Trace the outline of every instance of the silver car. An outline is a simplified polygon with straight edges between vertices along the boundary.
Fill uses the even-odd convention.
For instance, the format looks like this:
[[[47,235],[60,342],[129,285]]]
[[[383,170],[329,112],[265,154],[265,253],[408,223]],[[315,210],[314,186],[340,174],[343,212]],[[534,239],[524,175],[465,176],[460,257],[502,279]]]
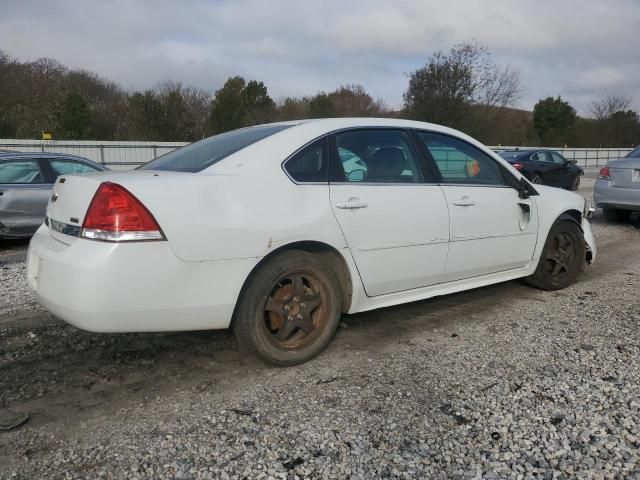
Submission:
[[[107,170],[107,168],[84,158],[70,155],[51,153],[35,153],[1,152],[0,157],[0,239],[11,239],[27,237],[31,236],[44,221],[46,206],[50,197],[53,184],[59,175],[75,173],[87,173]]]
[[[621,222],[627,221],[633,211],[640,211],[640,147],[638,147],[622,159],[610,160],[607,166],[601,169],[594,188],[594,201],[597,207],[603,208],[606,220]]]

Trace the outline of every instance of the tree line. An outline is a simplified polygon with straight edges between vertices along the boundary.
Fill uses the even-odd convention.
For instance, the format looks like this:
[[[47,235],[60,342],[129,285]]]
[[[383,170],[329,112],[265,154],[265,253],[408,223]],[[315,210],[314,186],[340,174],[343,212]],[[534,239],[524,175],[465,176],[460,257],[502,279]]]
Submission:
[[[529,145],[597,147],[630,147],[640,143],[640,123],[637,112],[632,109],[633,99],[620,95],[606,96],[593,100],[588,116],[580,117],[569,103],[558,96],[541,99],[530,112],[514,108],[524,91],[519,72],[495,63],[487,49],[475,43],[469,42],[452,47],[449,52],[437,52],[427,59],[425,65],[408,74],[408,83],[402,108],[395,110],[386,106],[382,100],[373,98],[360,84],[343,85],[331,92],[318,92],[309,96],[272,99],[264,82],[235,76],[230,78],[215,93],[172,81],[141,91],[127,91],[117,84],[90,71],[69,69],[55,60],[46,58],[24,63],[0,50],[0,138],[39,138],[43,131],[51,132],[54,139],[70,139],[192,141],[236,128],[268,122],[312,118],[359,116],[396,117],[432,122],[461,130],[490,145]]]

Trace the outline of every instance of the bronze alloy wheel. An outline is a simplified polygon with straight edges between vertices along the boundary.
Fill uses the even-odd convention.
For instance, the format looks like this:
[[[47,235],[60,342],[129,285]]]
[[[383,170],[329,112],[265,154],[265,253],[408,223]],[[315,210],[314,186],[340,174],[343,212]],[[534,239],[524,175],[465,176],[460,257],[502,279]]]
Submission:
[[[279,280],[273,288],[264,305],[264,325],[274,346],[280,349],[287,350],[304,348],[315,341],[328,323],[328,314],[326,306],[327,294],[320,281],[310,272],[295,272]]]
[[[563,219],[556,222],[552,227],[545,242],[536,270],[533,275],[525,278],[525,282],[534,287],[545,290],[558,290],[566,287],[575,281],[585,261],[586,246],[583,233],[578,223],[572,220]]]
[[[247,281],[234,315],[233,328],[240,347],[257,354],[270,363],[283,366],[298,364],[307,361],[320,353],[330,342],[338,326],[343,309],[341,283],[332,263],[327,261],[329,257],[298,250],[289,250],[273,256],[259,266]]]
[[[566,232],[559,232],[552,237],[546,253],[546,268],[547,272],[555,282],[562,283],[570,273],[575,261],[576,251],[576,247],[571,234]]]

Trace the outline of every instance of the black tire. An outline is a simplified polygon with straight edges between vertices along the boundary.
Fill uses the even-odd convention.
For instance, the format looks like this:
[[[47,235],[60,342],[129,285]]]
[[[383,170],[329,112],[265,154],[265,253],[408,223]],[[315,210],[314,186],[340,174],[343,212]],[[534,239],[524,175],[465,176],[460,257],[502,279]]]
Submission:
[[[571,185],[570,190],[575,191],[576,191],[579,189],[581,180],[581,175],[577,173]]]
[[[537,173],[534,173],[531,179],[531,183],[534,184],[541,185],[543,181],[541,174]]]
[[[306,362],[324,350],[334,335],[340,321],[342,309],[342,297],[337,276],[333,270],[311,253],[291,250],[271,258],[248,280],[239,300],[233,323],[233,330],[241,348],[256,354],[268,362],[280,366],[289,366]]]
[[[626,222],[630,219],[631,212],[630,210],[626,210],[610,208],[603,208],[603,212],[606,219],[611,222]]]
[[[582,230],[575,222],[568,220],[560,220],[553,225],[546,240],[537,268],[533,275],[525,278],[525,282],[531,286],[544,290],[558,290],[568,286],[574,282],[582,268],[585,261],[585,252],[586,248]]]

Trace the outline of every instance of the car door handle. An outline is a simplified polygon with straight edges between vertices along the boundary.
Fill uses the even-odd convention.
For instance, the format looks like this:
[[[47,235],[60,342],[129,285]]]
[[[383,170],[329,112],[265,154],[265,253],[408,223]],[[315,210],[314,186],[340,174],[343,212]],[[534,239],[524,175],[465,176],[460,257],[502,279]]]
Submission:
[[[476,202],[471,199],[471,198],[467,196],[463,196],[463,197],[457,200],[453,201],[453,204],[457,206],[472,206],[476,204]]]
[[[346,201],[341,201],[336,203],[336,207],[340,209],[354,209],[367,208],[368,204],[359,200],[359,199],[355,197],[351,197]]]

